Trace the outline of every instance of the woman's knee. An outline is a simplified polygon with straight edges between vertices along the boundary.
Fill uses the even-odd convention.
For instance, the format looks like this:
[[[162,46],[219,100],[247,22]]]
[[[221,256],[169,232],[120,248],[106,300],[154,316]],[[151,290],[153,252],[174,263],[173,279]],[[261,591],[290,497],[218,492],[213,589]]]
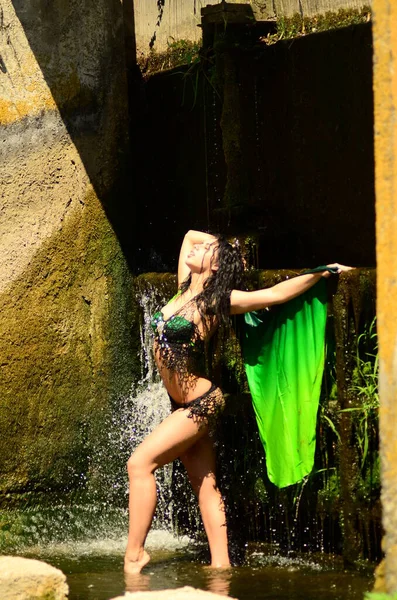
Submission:
[[[197,476],[190,474],[189,473],[189,478],[190,484],[193,490],[193,491],[198,498],[199,495],[201,486],[203,481],[202,477]]]
[[[150,457],[146,456],[143,452],[135,451],[130,457],[127,462],[127,468],[128,474],[130,478],[134,478],[146,476],[152,474],[156,468],[154,464],[150,459]]]
[[[198,473],[192,472],[188,473],[190,483],[193,490],[197,497],[199,498],[203,495],[211,494],[218,489],[215,474],[210,471],[205,473]]]

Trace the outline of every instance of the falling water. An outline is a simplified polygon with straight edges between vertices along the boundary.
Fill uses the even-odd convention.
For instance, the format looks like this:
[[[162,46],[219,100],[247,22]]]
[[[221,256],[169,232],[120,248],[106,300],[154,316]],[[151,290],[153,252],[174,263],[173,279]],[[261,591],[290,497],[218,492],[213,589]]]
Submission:
[[[168,395],[160,380],[154,358],[153,349],[153,336],[150,323],[153,313],[165,304],[170,295],[169,284],[167,280],[164,286],[154,285],[144,277],[139,279],[143,287],[137,286],[136,299],[140,309],[140,352],[141,376],[129,396],[115,401],[108,415],[105,430],[105,437],[102,436],[95,463],[102,475],[98,486],[92,485],[97,497],[108,496],[111,489],[115,502],[124,506],[127,504],[128,484],[126,472],[126,463],[130,455],[137,447],[170,413],[170,405]],[[173,465],[169,464],[155,472],[158,492],[158,502],[153,527],[171,531],[173,520],[173,500],[171,489],[173,478]]]
[[[150,326],[151,315],[170,298],[174,278],[170,275],[164,286],[159,285],[151,286],[145,278],[143,285],[144,289],[137,290],[136,299],[140,309],[140,349],[141,377],[127,397],[113,399],[110,408],[103,417],[101,431],[90,449],[88,473],[77,474],[81,485],[71,501],[66,489],[64,496],[69,501],[53,506],[28,506],[22,511],[5,511],[1,516],[2,534],[0,538],[0,551],[32,552],[37,555],[49,551],[61,554],[82,554],[121,550],[125,547],[127,529],[128,481],[126,463],[132,452],[139,444],[170,412],[169,399],[164,387],[160,382],[152,351],[153,339]],[[154,532],[148,540],[157,547],[161,546],[163,537],[167,540],[165,546],[170,547],[171,532],[175,520],[173,496],[170,491],[174,480],[173,465],[169,464],[156,472],[158,503],[153,523]],[[180,486],[185,484],[179,473]]]

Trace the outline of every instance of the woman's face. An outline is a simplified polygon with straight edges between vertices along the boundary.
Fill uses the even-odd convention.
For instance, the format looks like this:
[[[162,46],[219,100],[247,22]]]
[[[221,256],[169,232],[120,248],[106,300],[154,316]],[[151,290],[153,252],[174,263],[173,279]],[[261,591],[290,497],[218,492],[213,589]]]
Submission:
[[[197,273],[203,273],[208,272],[209,275],[212,270],[217,270],[217,259],[218,241],[213,242],[206,242],[194,245],[193,249],[189,253],[186,259],[186,263],[192,272]]]

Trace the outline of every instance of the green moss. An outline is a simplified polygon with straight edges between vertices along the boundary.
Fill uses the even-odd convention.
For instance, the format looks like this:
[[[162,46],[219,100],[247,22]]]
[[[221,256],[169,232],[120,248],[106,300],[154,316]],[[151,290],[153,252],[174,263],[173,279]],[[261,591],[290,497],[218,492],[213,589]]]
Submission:
[[[340,487],[340,479],[338,473],[335,471],[330,471],[326,480],[325,486],[318,492],[318,508],[320,513],[331,514],[337,515],[340,508],[340,496],[341,492]]]
[[[164,298],[170,298],[177,293],[177,279],[176,275],[168,273],[145,273],[137,277],[134,283],[134,294],[145,295],[149,295],[159,299],[159,301],[163,301]]]
[[[272,44],[283,39],[291,39],[312,33],[316,33],[365,23],[371,19],[371,9],[368,5],[360,9],[341,9],[335,12],[328,11],[324,14],[317,15],[312,17],[302,16],[298,13],[290,17],[280,17],[277,21],[277,32],[274,34],[270,34],[262,40],[268,44]]]
[[[262,478],[258,477],[258,478],[255,483],[254,489],[255,497],[258,501],[262,503],[266,503],[269,502],[269,496],[264,482]]]
[[[102,416],[112,395],[127,393],[131,384],[131,344],[129,340],[130,296],[131,280],[116,238],[95,193],[90,190],[84,201],[84,208],[77,208],[64,223],[62,229],[40,248],[27,269],[2,296],[2,313],[0,319],[0,353],[3,358],[2,373],[2,395],[0,407],[0,454],[1,458],[0,501],[7,502],[17,498],[21,501],[29,501],[35,493],[50,501],[52,492],[64,494],[86,487],[90,466],[90,449],[94,438],[100,433]]]
[[[184,65],[193,65],[199,61],[199,54],[201,45],[197,42],[193,42],[188,40],[176,40],[168,44],[167,50],[162,52],[156,52],[153,48],[146,58],[143,54],[137,61],[142,73],[147,77],[156,72],[163,71]]]

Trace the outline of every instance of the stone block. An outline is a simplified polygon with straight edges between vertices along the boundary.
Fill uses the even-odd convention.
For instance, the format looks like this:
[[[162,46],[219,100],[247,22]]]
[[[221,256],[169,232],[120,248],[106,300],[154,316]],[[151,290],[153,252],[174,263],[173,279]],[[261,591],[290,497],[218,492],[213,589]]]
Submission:
[[[116,597],[112,600],[224,600],[226,596],[198,589],[189,586],[185,586],[181,588],[162,590],[127,593],[123,596]],[[233,600],[231,597],[227,596],[227,598],[231,598]]]
[[[0,559],[0,596],[2,600],[66,600],[68,593],[68,587],[66,583],[66,576],[58,569],[42,561],[20,557],[8,556],[2,556]]]

